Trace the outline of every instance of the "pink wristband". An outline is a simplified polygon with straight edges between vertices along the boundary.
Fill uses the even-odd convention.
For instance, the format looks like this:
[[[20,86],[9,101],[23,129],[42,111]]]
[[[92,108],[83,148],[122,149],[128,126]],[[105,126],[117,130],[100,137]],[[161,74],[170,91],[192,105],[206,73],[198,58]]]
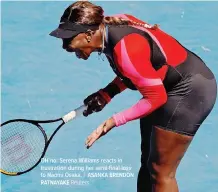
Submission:
[[[127,122],[122,112],[115,114],[111,117],[114,119],[116,127],[123,125]]]

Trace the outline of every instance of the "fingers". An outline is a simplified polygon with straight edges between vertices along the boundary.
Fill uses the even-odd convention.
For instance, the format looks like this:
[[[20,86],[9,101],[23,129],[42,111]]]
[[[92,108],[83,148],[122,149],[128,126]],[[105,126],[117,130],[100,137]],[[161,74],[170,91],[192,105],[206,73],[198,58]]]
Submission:
[[[98,138],[93,138],[95,137],[91,138],[89,142],[88,142],[86,147],[88,148],[86,149],[89,149],[97,139]]]
[[[94,93],[90,95],[85,99],[84,100],[84,104],[87,105],[88,105],[88,104],[97,94],[98,93]]]
[[[89,148],[93,145],[93,144],[100,136],[101,135],[97,134],[97,130],[96,130],[87,138],[86,143],[86,147]]]
[[[88,115],[89,115],[86,109],[85,111],[84,109],[83,114],[86,118]]]
[[[89,143],[92,137],[91,135],[87,137],[85,144],[86,145]]]
[[[104,128],[105,122],[102,124],[95,130],[90,134],[90,137],[89,135],[85,143],[87,148],[90,148],[93,144],[93,143],[99,139],[99,138],[105,134]]]
[[[102,97],[100,94],[96,93],[88,97],[84,100],[84,104],[87,105],[87,111],[86,109],[83,113],[84,117],[85,115],[86,117],[94,112],[98,112],[102,110],[105,106],[107,103]]]
[[[93,113],[94,110],[96,106],[95,105],[93,101],[93,100],[90,101],[86,103],[84,102],[86,106],[87,104],[87,108],[88,109],[84,110],[83,115],[86,116],[91,115],[89,114]]]

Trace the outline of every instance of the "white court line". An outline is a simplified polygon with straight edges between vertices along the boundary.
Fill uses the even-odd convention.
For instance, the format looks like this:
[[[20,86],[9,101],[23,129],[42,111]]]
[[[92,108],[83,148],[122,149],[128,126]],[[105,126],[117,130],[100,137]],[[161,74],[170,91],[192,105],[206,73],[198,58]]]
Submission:
[[[30,109],[31,107],[30,102],[27,98],[27,100],[29,107]]]

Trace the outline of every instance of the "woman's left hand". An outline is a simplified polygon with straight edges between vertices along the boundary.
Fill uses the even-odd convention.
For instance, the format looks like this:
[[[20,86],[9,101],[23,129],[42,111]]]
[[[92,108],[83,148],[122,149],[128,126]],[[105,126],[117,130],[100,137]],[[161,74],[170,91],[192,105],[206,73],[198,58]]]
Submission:
[[[115,127],[115,122],[113,118],[109,118],[109,119],[105,121],[96,129],[89,135],[86,141],[86,147],[89,148],[93,145],[93,143],[99,139],[101,137],[107,133],[113,128]]]

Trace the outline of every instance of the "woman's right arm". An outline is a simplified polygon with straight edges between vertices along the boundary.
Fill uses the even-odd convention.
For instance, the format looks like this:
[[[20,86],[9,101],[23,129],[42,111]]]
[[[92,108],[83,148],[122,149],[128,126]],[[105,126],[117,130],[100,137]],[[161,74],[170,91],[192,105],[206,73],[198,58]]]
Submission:
[[[109,103],[113,97],[123,91],[127,88],[119,77],[116,77],[115,79],[104,88],[103,88],[96,92],[90,95],[84,100],[84,104],[88,106],[87,110],[86,110],[83,112],[84,116],[87,116],[93,113],[94,112],[98,112],[102,110],[105,106],[105,105]]]
[[[111,99],[116,95],[120,93],[126,89],[127,88],[120,78],[117,76],[118,77],[114,77],[116,78],[104,88],[102,89]]]

